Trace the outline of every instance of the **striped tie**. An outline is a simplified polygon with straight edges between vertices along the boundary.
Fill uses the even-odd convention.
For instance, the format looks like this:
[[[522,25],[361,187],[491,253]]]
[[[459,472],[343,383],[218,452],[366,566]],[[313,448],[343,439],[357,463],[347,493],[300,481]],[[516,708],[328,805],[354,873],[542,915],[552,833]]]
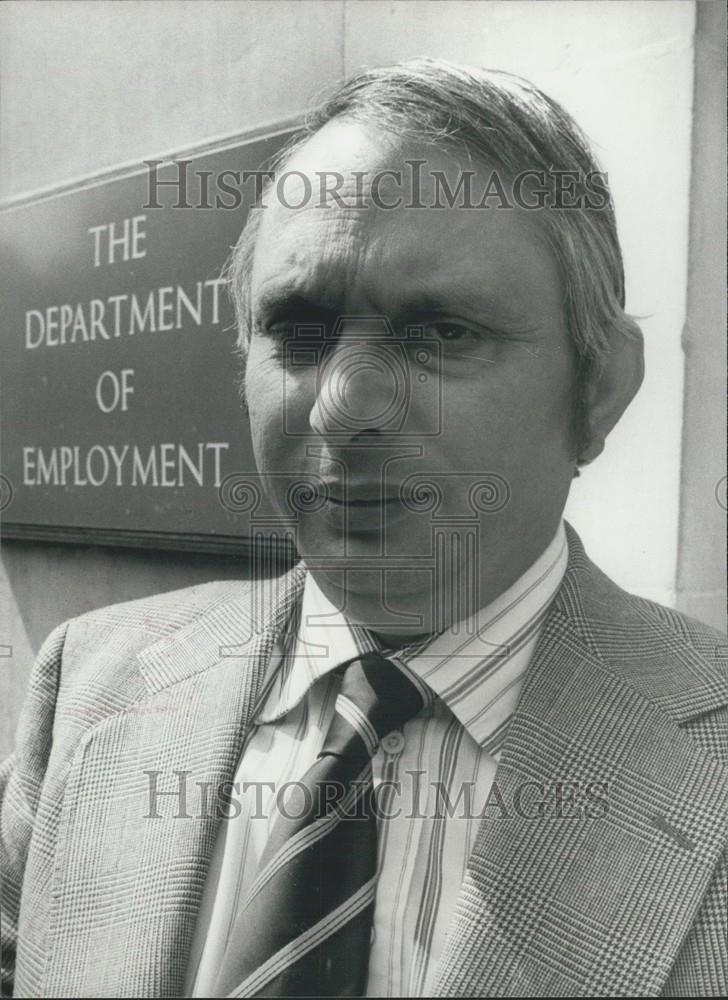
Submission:
[[[236,915],[213,995],[220,997],[331,996],[363,996],[366,986],[377,871],[377,833],[371,760],[383,735],[399,728],[431,701],[432,693],[407,667],[369,652],[340,666],[343,676],[336,709],[319,756],[297,785],[305,805],[304,815],[280,811],[260,861],[260,871]]]

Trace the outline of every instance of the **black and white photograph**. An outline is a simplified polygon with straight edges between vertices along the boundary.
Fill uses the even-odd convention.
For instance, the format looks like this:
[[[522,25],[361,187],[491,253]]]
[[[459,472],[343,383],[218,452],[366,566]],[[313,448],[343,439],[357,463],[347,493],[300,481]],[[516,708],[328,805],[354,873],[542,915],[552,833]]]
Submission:
[[[728,993],[728,615],[726,605],[726,6],[719,0],[10,0],[0,6],[0,935],[3,998],[482,997],[725,997]]]

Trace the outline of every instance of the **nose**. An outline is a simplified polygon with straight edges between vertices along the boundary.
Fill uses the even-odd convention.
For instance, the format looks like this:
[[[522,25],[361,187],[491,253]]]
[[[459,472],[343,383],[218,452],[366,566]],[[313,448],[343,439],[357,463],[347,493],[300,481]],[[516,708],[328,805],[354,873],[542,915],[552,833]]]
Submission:
[[[309,416],[310,427],[318,436],[341,443],[363,434],[380,433],[395,433],[400,430],[408,408],[409,376],[405,355],[400,346],[375,331],[363,336],[359,325],[355,332],[345,327],[321,357],[318,368],[316,398]]]

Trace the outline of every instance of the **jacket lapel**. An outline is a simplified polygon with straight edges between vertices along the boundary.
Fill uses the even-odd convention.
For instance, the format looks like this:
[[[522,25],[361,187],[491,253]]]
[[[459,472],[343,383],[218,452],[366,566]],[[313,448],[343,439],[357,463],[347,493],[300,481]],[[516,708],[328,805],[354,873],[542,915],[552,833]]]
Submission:
[[[284,577],[260,585],[269,592],[230,591],[217,605],[188,625],[145,649],[137,656],[149,697],[92,726],[71,763],[60,824],[60,867],[54,879],[55,925],[50,931],[51,952],[41,995],[124,996],[179,996],[210,859],[229,787],[252,718],[275,643],[300,593],[305,571],[299,566]]]
[[[569,529],[570,559],[565,579],[550,612],[510,729],[463,885],[433,991],[438,995],[488,996],[658,995],[697,910],[727,839],[728,773],[679,728],[679,720],[726,702],[726,693],[702,681],[705,670],[679,671],[693,682],[676,686],[674,673],[652,660],[648,638],[656,626],[624,611],[625,596],[588,561],[574,532]],[[643,648],[643,670],[635,671]]]

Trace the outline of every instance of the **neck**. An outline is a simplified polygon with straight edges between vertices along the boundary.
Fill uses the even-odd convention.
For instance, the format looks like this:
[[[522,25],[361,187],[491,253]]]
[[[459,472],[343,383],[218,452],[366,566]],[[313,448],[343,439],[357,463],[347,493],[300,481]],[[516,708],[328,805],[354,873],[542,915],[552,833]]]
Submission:
[[[415,634],[409,634],[393,632],[381,632],[368,629],[371,635],[385,647],[396,649],[402,646],[421,643],[435,636],[438,632],[427,632]]]
[[[494,552],[488,562],[488,574],[481,573],[477,592],[472,587],[472,574],[467,567],[460,567],[456,578],[441,583],[437,596],[431,592],[432,574],[415,570],[407,574],[408,592],[403,592],[400,570],[393,571],[391,581],[382,579],[378,570],[371,572],[370,586],[346,593],[343,610],[348,620],[368,629],[379,642],[395,649],[407,644],[418,643],[441,633],[457,622],[469,618],[493,602],[518,581],[543,554],[554,537],[558,525],[539,531],[538,537],[530,540],[530,544],[501,554],[499,559]],[[341,591],[329,586],[330,580],[325,578],[320,586],[332,602],[341,606]],[[384,594],[397,594],[397,610],[393,613],[392,600],[382,600],[381,589],[384,583]],[[395,620],[406,616],[411,619],[398,625]],[[411,632],[412,625],[420,625],[420,632]],[[356,571],[357,577],[366,579],[364,571]]]

